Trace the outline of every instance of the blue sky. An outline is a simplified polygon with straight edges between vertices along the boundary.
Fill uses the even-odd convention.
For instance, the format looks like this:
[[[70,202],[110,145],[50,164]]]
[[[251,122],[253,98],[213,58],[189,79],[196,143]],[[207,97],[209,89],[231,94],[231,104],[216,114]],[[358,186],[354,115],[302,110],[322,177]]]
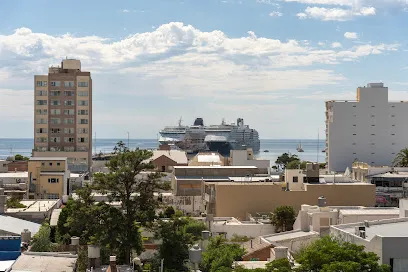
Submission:
[[[0,137],[33,138],[33,75],[46,73],[48,66],[59,64],[64,57],[81,59],[83,70],[92,71],[94,98],[94,128],[100,138],[125,137],[128,130],[133,138],[154,138],[163,126],[176,124],[181,115],[185,124],[191,124],[196,117],[203,117],[207,124],[221,123],[222,117],[230,123],[243,116],[245,122],[259,131],[261,138],[316,138],[318,129],[324,134],[324,101],[335,99],[355,100],[355,89],[370,82],[383,82],[390,88],[389,95],[391,100],[408,100],[407,26],[408,22],[408,3],[404,0],[171,0],[82,1],[74,0],[64,5],[59,1],[37,0],[0,1],[0,128]]]

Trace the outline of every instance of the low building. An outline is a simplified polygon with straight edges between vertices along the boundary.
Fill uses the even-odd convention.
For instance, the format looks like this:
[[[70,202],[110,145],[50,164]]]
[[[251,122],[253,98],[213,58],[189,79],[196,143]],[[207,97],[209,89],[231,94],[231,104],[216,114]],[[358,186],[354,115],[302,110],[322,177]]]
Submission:
[[[380,258],[379,262],[382,264],[386,264],[391,265],[393,271],[408,271],[408,218],[399,218],[395,219],[389,219],[374,221],[367,221],[363,222],[332,226],[330,228],[330,234],[344,241],[364,246],[366,251],[375,253]]]
[[[217,152],[200,152],[188,161],[188,166],[224,166],[228,165],[228,158],[226,158],[221,155]]]
[[[177,150],[154,150],[153,152],[153,156],[147,160],[151,161],[158,171],[165,172],[172,172],[174,167],[177,166],[186,166],[188,165],[188,161],[187,156],[185,151]]]
[[[36,199],[60,199],[64,196],[70,195],[71,191],[71,185],[69,182],[70,172],[68,169],[68,165],[67,158],[49,157],[51,158],[43,157],[32,157],[29,161],[28,169],[29,179],[29,197]]]
[[[269,169],[270,167],[270,160],[255,159],[253,152],[254,151],[250,148],[246,150],[231,150],[230,155],[229,161],[229,165],[234,166],[254,166],[261,169]]]
[[[50,272],[62,272],[60,271],[69,272],[76,272],[76,265],[78,256],[73,254],[65,253],[59,253],[49,252],[51,253],[43,252],[24,252],[15,262],[12,266],[10,272],[19,272],[24,271],[37,272],[41,272],[45,271]]]
[[[28,172],[7,172],[5,173],[0,173],[0,187],[4,188],[5,189],[5,193],[7,196],[11,196],[21,198],[28,198]]]
[[[175,166],[173,172],[172,188],[175,195],[192,196],[202,196],[202,181],[207,182],[230,182],[236,180],[236,179],[243,180],[268,179],[267,173],[267,169],[260,169],[255,166]]]
[[[401,167],[383,166],[379,166],[371,165],[367,163],[363,162],[354,162],[352,166],[352,175],[353,179],[363,182],[367,182],[370,183],[371,181],[371,176],[378,174],[381,174],[389,172],[408,172],[408,167]]]
[[[8,170],[8,172],[24,172],[28,171],[28,161],[11,161],[7,164]]]
[[[377,199],[377,206],[385,206],[398,207],[399,200],[407,196],[408,184],[408,172],[400,172],[394,170],[394,171],[376,174],[368,175],[367,177],[370,183],[376,185]]]
[[[292,229],[306,231],[313,231],[318,233],[321,235],[325,235],[329,234],[331,224],[332,225],[345,224],[349,223],[362,222],[365,220],[377,220],[397,218],[399,217],[400,212],[398,208],[385,208],[350,206],[339,207],[333,206],[326,206],[321,204],[316,206],[306,205],[302,205]],[[320,203],[326,202],[326,199],[320,198]]]
[[[8,172],[8,165],[9,161],[5,160],[0,160],[0,173],[3,173]]]
[[[348,205],[357,206],[366,206],[371,207],[375,205],[375,186],[367,183],[314,184],[304,183],[304,190],[294,191],[287,191],[285,188],[285,183],[277,182],[235,182],[203,182],[203,209],[208,214],[212,214],[219,217],[230,216],[242,219],[246,217],[247,213],[253,213],[261,211],[272,211],[279,206],[285,205],[292,206],[296,211],[300,211],[302,204],[316,205],[319,197],[324,195],[327,199],[327,205],[332,206],[344,206]]]
[[[53,210],[59,208],[61,205],[61,200],[49,199],[51,200],[23,200],[19,202],[25,206],[24,208],[7,208],[5,212],[6,215],[25,220],[33,222],[39,223],[43,222],[45,218],[50,218]]]
[[[32,236],[36,234],[39,230],[41,225],[40,224],[25,220],[13,217],[8,215],[2,214],[0,216],[0,236],[20,236],[23,231],[24,233],[24,230],[28,230],[30,231]]]

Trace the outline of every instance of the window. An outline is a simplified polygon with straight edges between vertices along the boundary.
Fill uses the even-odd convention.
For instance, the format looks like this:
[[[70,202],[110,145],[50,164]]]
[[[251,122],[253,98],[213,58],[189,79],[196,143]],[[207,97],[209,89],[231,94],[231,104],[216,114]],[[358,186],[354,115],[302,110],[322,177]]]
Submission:
[[[376,153],[371,153],[373,155]]]
[[[88,110],[78,110],[78,115],[88,115]]]
[[[36,86],[41,87],[46,87],[47,85],[47,81],[36,81]]]
[[[88,101],[86,100],[79,100],[78,103],[79,106],[88,106]]]
[[[88,148],[86,147],[81,146],[83,147],[78,147],[78,151],[82,151],[87,152],[88,150]]]
[[[393,124],[392,127],[395,127],[395,124]]]
[[[36,133],[47,133],[47,128],[37,128],[36,131]]]
[[[371,115],[371,117],[375,117],[375,115]]]
[[[73,137],[64,137],[64,142],[67,143],[74,143],[75,142]]]
[[[37,100],[36,103],[36,105],[47,105],[47,100]]]
[[[78,124],[88,124],[88,119],[79,119],[78,122]]]
[[[51,81],[50,84],[50,86],[56,86],[56,87],[60,86],[60,81]]]
[[[78,96],[88,96],[88,91],[78,91]]]
[[[61,142],[60,141],[60,137],[50,137],[50,142],[57,143]]]
[[[51,109],[50,111],[51,115],[59,115],[61,113],[60,109]]]
[[[74,106],[75,104],[73,100],[66,100],[65,102],[64,100],[64,105],[67,106]]]
[[[64,147],[64,151],[71,152],[75,151],[74,150],[74,147]]]
[[[391,115],[391,117],[395,117],[395,115]]]
[[[49,178],[48,181],[48,183],[58,183],[59,182],[59,178]],[[49,164],[52,165],[52,163]]]
[[[65,81],[64,84],[65,87],[74,87],[75,83],[74,85],[74,81]]]
[[[58,147],[50,147],[50,151],[54,152],[58,152],[62,150]]]
[[[351,144],[354,145],[356,145],[356,143]]]
[[[392,145],[396,145],[396,143],[392,143]]]
[[[67,134],[73,134],[74,132],[74,128],[64,128],[64,133]]]
[[[64,91],[64,95],[67,96],[74,96],[75,94],[75,92],[73,91]]]
[[[61,119],[59,118],[51,118],[50,121],[51,124],[61,124]]]
[[[69,110],[64,110],[64,114],[67,115],[74,115],[75,114],[75,110],[71,109]]]
[[[40,164],[43,166],[45,166],[45,163],[43,162]]]
[[[373,127],[376,125],[373,125],[375,124],[371,125]]]
[[[45,137],[38,137],[37,139],[36,137],[36,142],[39,143],[46,143],[47,142],[47,138]]]
[[[59,91],[52,90],[54,91],[50,91],[50,96],[60,96],[61,92]]]
[[[78,82],[78,87],[88,87],[88,82]]]
[[[355,151],[353,154],[354,155],[356,155]]]
[[[375,106],[371,106],[371,108],[375,108]]]
[[[80,137],[82,138],[78,138],[78,143],[87,143],[88,142],[88,138]]]
[[[74,124],[74,118],[65,118],[64,120],[64,124]]]
[[[356,127],[355,123],[353,126],[354,127]]]
[[[47,96],[47,91],[36,91],[36,95],[39,96]]]
[[[371,136],[375,136],[375,134],[371,134]]]
[[[86,128],[78,128],[78,134],[87,134],[88,133],[88,129]]]
[[[376,144],[375,143],[371,143],[372,146]]]
[[[47,109],[37,109],[36,112],[37,115],[47,115],[48,111]]]
[[[298,182],[298,178],[299,177],[295,176],[293,178],[293,183],[297,183]]]
[[[390,106],[393,108],[395,108],[395,105]]]
[[[357,105],[353,105],[354,109],[356,106]]]
[[[61,132],[60,128],[51,128],[51,133],[54,134],[59,134]]]
[[[48,122],[48,120],[46,119],[37,119],[36,122],[38,124],[47,124]]]
[[[357,133],[352,134],[355,136],[356,134]]]
[[[393,136],[395,136],[395,134],[390,134]]]
[[[57,162],[57,166],[60,166],[60,164],[61,163]]]
[[[61,104],[60,100],[51,100],[51,104],[49,105],[56,106],[60,106]]]
[[[48,199],[59,199],[59,194],[47,194]]]

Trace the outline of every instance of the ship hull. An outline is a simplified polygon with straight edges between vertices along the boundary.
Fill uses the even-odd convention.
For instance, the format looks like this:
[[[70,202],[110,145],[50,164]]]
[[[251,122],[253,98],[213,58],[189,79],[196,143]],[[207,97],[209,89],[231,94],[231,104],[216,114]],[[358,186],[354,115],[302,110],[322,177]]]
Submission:
[[[206,143],[209,151],[217,152],[223,156],[229,156],[232,146],[227,142],[208,142]]]

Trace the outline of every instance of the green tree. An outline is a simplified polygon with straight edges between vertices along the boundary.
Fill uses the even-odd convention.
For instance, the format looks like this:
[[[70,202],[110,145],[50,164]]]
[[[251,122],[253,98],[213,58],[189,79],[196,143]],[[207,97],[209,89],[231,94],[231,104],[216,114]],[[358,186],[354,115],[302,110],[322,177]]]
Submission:
[[[233,234],[231,238],[228,240],[231,242],[241,243],[246,242],[252,239],[253,238],[244,235],[244,236],[239,235],[235,234]]]
[[[226,239],[221,236],[214,237],[216,238],[211,238],[207,250],[203,253],[202,262],[200,266],[201,270],[205,272],[231,271],[232,264],[236,261],[242,260],[242,256],[245,254],[245,250],[241,246],[237,244],[229,244]]]
[[[185,264],[189,257],[188,251],[190,246],[191,246],[199,240],[201,236],[201,231],[206,229],[205,225],[201,222],[196,221],[188,217],[174,217],[170,220],[159,220],[155,228],[155,238],[163,240],[158,249],[157,264],[159,260],[164,259],[164,266],[167,271],[189,271],[188,266]]]
[[[280,206],[275,209],[275,210],[271,216],[271,223],[275,226],[275,230],[277,233],[287,231],[289,231],[293,229],[293,225],[296,219],[295,212],[292,206]]]
[[[308,162],[306,161],[294,160],[290,162],[289,162],[286,167],[286,169],[304,169],[302,170],[306,169],[306,165]]]
[[[6,204],[7,208],[25,208],[26,206],[24,204],[20,203],[20,199],[15,197],[10,197],[12,198],[7,199]]]
[[[300,161],[297,155],[289,155],[288,153],[284,153],[280,156],[279,156],[275,162],[276,165],[281,169],[285,169],[290,162],[295,161]]]
[[[291,266],[287,258],[283,258],[283,259],[274,260],[266,265],[266,267],[265,271],[272,271],[287,272],[291,272],[292,270]]]
[[[41,226],[38,232],[34,235],[33,239],[33,243],[31,248],[30,250],[34,252],[48,252],[52,251],[53,247],[53,245],[50,238],[51,230],[50,226],[48,222],[44,222]]]
[[[296,261],[301,265],[294,271],[299,272],[308,272],[313,271],[330,272],[334,271],[349,272],[364,272],[368,271],[373,272],[391,272],[389,265],[379,265],[378,263],[379,257],[374,253],[364,251],[364,246],[361,246],[346,242],[342,242],[329,236],[323,238],[316,241],[301,251],[296,259]]]
[[[408,167],[408,148],[405,148],[400,151],[399,152],[396,156],[393,162],[393,165],[396,167]]]
[[[110,171],[109,173],[101,173],[95,174],[93,186],[97,190],[103,193],[107,193],[111,201],[120,201],[124,215],[124,234],[126,238],[123,245],[125,249],[125,260],[129,262],[132,249],[136,249],[140,243],[140,235],[135,235],[138,231],[136,222],[140,222],[143,226],[147,225],[156,219],[156,209],[160,204],[154,197],[154,193],[168,188],[168,184],[165,184],[159,181],[161,174],[154,172],[149,172],[148,174],[140,173],[145,170],[149,171],[155,168],[153,164],[147,160],[153,155],[151,151],[145,150],[138,150],[132,151],[127,148],[123,142],[119,142],[114,150],[116,155],[111,158],[107,165]]]
[[[29,160],[29,158],[24,156],[20,154],[16,154],[14,157],[14,160],[19,161],[25,161]]]
[[[73,199],[69,199],[67,203],[63,209],[62,209],[58,218],[58,220],[56,230],[56,241],[63,244],[69,244],[70,242],[71,235],[70,234],[70,229],[67,224],[68,223],[68,219],[72,214],[72,208],[74,200]]]
[[[175,211],[173,207],[172,206],[168,206],[168,208],[167,206],[164,212],[164,216],[167,218],[171,218],[174,214],[175,216]]]

